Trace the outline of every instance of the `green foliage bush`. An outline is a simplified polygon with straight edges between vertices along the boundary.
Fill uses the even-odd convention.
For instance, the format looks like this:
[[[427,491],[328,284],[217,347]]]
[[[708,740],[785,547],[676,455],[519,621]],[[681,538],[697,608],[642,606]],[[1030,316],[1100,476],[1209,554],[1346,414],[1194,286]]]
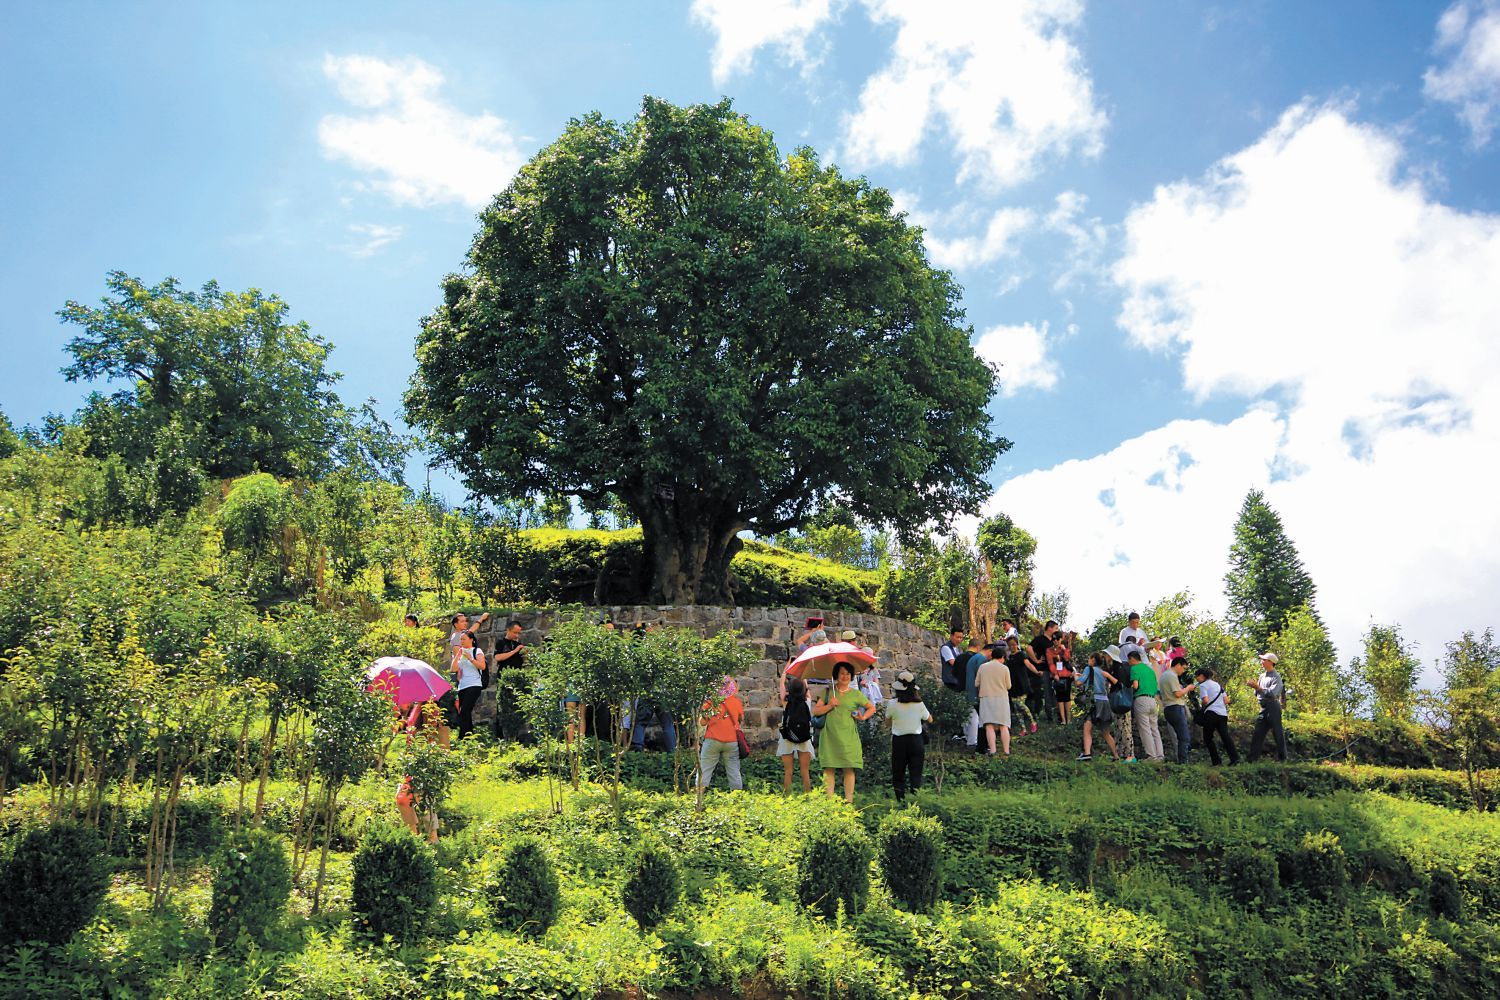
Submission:
[[[435,905],[437,897],[437,870],[432,850],[403,827],[387,824],[376,824],[367,831],[354,855],[351,907],[358,927],[377,942],[390,938],[399,944],[416,940]]]
[[[1429,873],[1427,882],[1423,889],[1423,896],[1428,910],[1435,916],[1454,921],[1464,920],[1467,907],[1457,877],[1447,868],[1435,868]]]
[[[1073,882],[1080,888],[1087,889],[1093,887],[1093,883],[1100,843],[1097,827],[1091,819],[1085,818],[1080,820],[1067,830],[1068,854],[1067,870]]]
[[[873,854],[867,834],[852,818],[835,813],[823,816],[806,831],[797,860],[797,897],[803,905],[815,909],[828,919],[833,919],[842,905],[843,912],[853,918],[863,909],[869,893],[869,866]]]
[[[239,947],[251,943],[260,948],[266,947],[268,934],[282,916],[292,888],[290,865],[281,839],[262,829],[252,829],[232,837],[222,853],[212,887],[212,896],[207,922],[214,939],[222,946]]]
[[[1269,851],[1246,845],[1236,845],[1226,850],[1218,871],[1228,898],[1246,906],[1263,905],[1276,906],[1281,900],[1281,877],[1277,860]]]
[[[559,883],[553,863],[542,842],[538,837],[528,835],[519,837],[509,843],[502,853],[498,867],[487,891],[489,907],[496,925],[505,930],[540,936],[555,922],[561,907],[561,897]]]
[[[22,838],[2,870],[6,904],[0,910],[0,944],[30,940],[59,944],[65,943],[92,918],[104,896],[109,880],[102,839],[92,828],[61,822],[31,830]]]
[[[1288,886],[1295,886],[1314,899],[1330,902],[1340,901],[1348,891],[1350,879],[1347,855],[1337,834],[1324,830],[1305,833],[1298,844],[1282,857],[1280,864],[1282,882]]]
[[[651,929],[662,923],[675,907],[681,890],[681,877],[672,854],[659,842],[647,839],[633,854],[622,891],[622,901],[625,909],[643,930]]]
[[[942,845],[943,828],[940,822],[913,809],[888,814],[880,823],[877,834],[880,869],[893,897],[905,908],[917,912],[927,912],[937,901],[941,890]]]

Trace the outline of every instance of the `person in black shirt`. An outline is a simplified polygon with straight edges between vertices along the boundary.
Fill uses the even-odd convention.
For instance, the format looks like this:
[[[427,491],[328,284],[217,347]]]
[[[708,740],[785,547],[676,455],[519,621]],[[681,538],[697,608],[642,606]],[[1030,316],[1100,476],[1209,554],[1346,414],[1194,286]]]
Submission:
[[[1004,658],[1011,675],[1010,697],[1013,735],[1018,736],[1028,731],[1026,727],[1029,722],[1031,732],[1036,732],[1036,721],[1025,700],[1030,690],[1030,675],[1027,664],[1029,654],[1020,645],[1018,637],[1012,635],[1006,641]]]
[[[1049,680],[1048,653],[1054,642],[1054,637],[1059,627],[1057,621],[1047,620],[1041,631],[1028,644],[1028,670],[1026,674],[1028,698],[1028,704],[1034,717],[1040,716],[1046,712],[1048,700],[1046,694]],[[1032,722],[1032,732],[1035,732],[1035,721]]]
[[[504,668],[517,669],[524,669],[525,652],[529,648],[519,642],[522,628],[518,622],[510,622],[503,637],[496,642],[494,659],[497,671]]]

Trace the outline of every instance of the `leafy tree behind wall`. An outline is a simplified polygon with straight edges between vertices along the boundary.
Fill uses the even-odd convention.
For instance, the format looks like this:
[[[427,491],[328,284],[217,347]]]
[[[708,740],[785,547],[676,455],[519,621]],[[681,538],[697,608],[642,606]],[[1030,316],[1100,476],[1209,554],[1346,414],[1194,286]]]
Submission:
[[[1261,490],[1251,490],[1246,496],[1234,528],[1234,536],[1229,555],[1230,568],[1225,578],[1229,622],[1248,643],[1262,651],[1272,635],[1283,629],[1289,616],[1304,606],[1315,616],[1315,585],[1303,566],[1294,543],[1287,534],[1279,515],[1266,501]]]
[[[1024,618],[1032,603],[1034,585],[1032,576],[1037,542],[1034,536],[1016,524],[1008,515],[998,513],[981,522],[976,537],[976,545],[980,554],[989,561],[991,574],[990,583],[1002,617],[1009,617],[1019,626],[1025,626]]]
[[[1442,697],[1436,704],[1436,725],[1458,750],[1475,807],[1481,810],[1487,808],[1490,791],[1485,785],[1482,769],[1492,767],[1500,758],[1500,648],[1491,629],[1482,633],[1466,632],[1457,640],[1448,643],[1440,667],[1444,683]]]
[[[860,519],[912,532],[933,520],[976,509],[985,494],[984,474],[1008,443],[990,433],[986,406],[995,391],[995,372],[973,353],[953,278],[929,265],[919,230],[907,224],[886,191],[844,176],[804,148],[783,159],[770,136],[722,103],[683,107],[647,97],[637,118],[619,124],[594,113],[571,122],[561,137],[534,157],[483,214],[465,274],[445,279],[443,302],[423,324],[406,412],[479,495],[518,498],[541,493],[577,496],[588,511],[617,496],[644,528],[646,589],[655,601],[722,603],[729,598],[729,565],[746,528],[766,538],[794,526],[836,496]]]

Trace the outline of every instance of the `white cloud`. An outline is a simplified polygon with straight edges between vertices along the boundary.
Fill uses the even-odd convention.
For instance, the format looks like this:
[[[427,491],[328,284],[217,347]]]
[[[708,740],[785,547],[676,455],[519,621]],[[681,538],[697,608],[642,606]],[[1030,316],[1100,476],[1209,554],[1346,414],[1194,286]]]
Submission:
[[[1077,151],[1094,156],[1101,148],[1106,116],[1095,104],[1091,80],[1072,35],[1082,18],[1083,0],[860,0],[874,23],[896,29],[890,62],[864,82],[857,111],[846,120],[843,139],[849,158],[866,163],[910,163],[929,133],[943,131],[960,164],[959,180],[974,179],[995,187],[1012,186],[1033,176],[1045,158]],[[716,30],[712,67],[716,84],[750,68],[758,48],[778,48],[785,62],[806,69],[817,62],[808,45],[819,29],[842,15],[847,3],[816,0],[694,0],[693,16]]]
[[[959,180],[976,179],[998,187],[1014,185],[1033,176],[1043,158],[1077,149],[1091,155],[1100,151],[1106,117],[1095,105],[1091,81],[1071,34],[1083,15],[1081,0],[1022,0],[1004,4],[981,0],[865,0],[872,17],[879,23],[894,25],[897,32],[890,63],[865,82],[858,109],[847,122],[845,140],[850,156],[865,163],[910,163],[928,132],[943,128],[960,163]]]
[[[756,50],[767,45],[780,49],[786,61],[806,68],[816,61],[807,51],[807,43],[813,32],[832,15],[830,0],[694,0],[691,10],[694,18],[712,28],[716,35],[713,57],[713,77],[716,86],[723,86],[733,75],[751,70]]]
[[[1429,68],[1424,75],[1424,92],[1429,98],[1458,106],[1458,115],[1468,128],[1476,146],[1482,146],[1488,142],[1500,117],[1500,3],[1495,0],[1458,0],[1447,9],[1439,19],[1434,51],[1449,57],[1446,66]]]
[[[514,137],[503,120],[489,113],[468,115],[441,98],[444,77],[439,70],[417,58],[389,60],[364,55],[337,56],[325,55],[323,70],[345,100],[364,112],[358,115],[327,115],[319,123],[319,140],[326,157],[344,161],[375,178],[369,184],[398,204],[420,206],[453,202],[477,209],[505,186],[524,161]]]
[[[1319,604],[1345,657],[1353,655],[1368,620],[1402,623],[1430,661],[1460,630],[1495,624],[1493,596],[1500,588],[1500,511],[1491,456],[1500,454],[1500,399],[1489,383],[1500,366],[1500,217],[1452,210],[1402,174],[1402,149],[1389,133],[1351,121],[1345,108],[1298,106],[1254,145],[1226,159],[1200,180],[1164,186],[1126,218],[1124,253],[1112,273],[1125,295],[1120,324],[1138,345],[1180,353],[1185,389],[1203,396],[1239,393],[1252,399],[1245,416],[1226,424],[1177,422],[1126,442],[1108,454],[1025,475],[1004,484],[991,502],[1038,535],[1040,585],[1070,587],[1081,618],[1190,587],[1209,608],[1219,609],[1230,527],[1245,490],[1260,486],[1280,512],[1319,588]]]
[[[1056,196],[1053,209],[1043,219],[1043,227],[1048,231],[1062,235],[1068,240],[1068,250],[1064,258],[1065,263],[1053,284],[1054,289],[1060,291],[1072,285],[1084,276],[1097,276],[1101,275],[1102,257],[1109,238],[1109,229],[1099,217],[1086,217],[1087,197],[1077,191],[1066,191]]]
[[[974,345],[974,350],[979,357],[1001,367],[1001,393],[1010,398],[1023,389],[1051,390],[1056,386],[1058,379],[1057,366],[1049,351],[1050,341],[1048,324],[1044,321],[1040,327],[1030,323],[1019,325],[999,325],[983,331]]]
[[[340,248],[352,256],[358,258],[368,258],[381,249],[397,240],[403,235],[404,227],[370,223],[368,224],[350,224],[347,229],[356,239]]]
[[[994,263],[1000,259],[1017,256],[1019,237],[1035,223],[1034,213],[1024,208],[1007,207],[999,209],[991,217],[983,234],[976,236],[966,236],[945,240],[930,231],[925,242],[932,261],[940,267],[952,269],[967,269]]]

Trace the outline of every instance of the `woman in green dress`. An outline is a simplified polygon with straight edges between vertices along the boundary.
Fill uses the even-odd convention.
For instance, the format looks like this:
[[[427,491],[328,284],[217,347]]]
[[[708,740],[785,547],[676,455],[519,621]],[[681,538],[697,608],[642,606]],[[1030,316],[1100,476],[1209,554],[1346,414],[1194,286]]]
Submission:
[[[876,706],[853,685],[854,673],[853,664],[840,660],[833,666],[832,683],[813,707],[813,714],[826,717],[817,751],[823,763],[825,792],[831,797],[834,793],[835,771],[843,768],[843,789],[845,801],[853,804],[856,772],[863,767],[862,746],[856,722],[868,720],[876,712]]]

